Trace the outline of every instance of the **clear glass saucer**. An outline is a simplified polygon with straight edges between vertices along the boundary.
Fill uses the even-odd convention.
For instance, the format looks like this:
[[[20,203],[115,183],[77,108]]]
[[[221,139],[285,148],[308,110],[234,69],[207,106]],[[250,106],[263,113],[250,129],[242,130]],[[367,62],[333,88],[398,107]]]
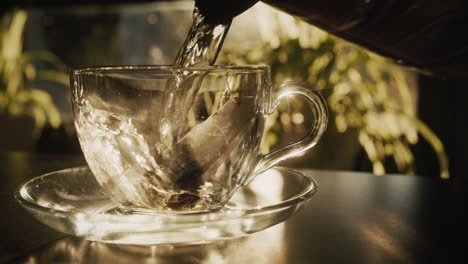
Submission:
[[[310,199],[317,190],[317,185],[312,178],[287,168],[274,168],[258,176],[248,185],[240,188],[223,209],[217,211],[202,213],[167,214],[132,212],[122,210],[113,202],[104,195],[89,168],[85,167],[67,169],[43,175],[33,179],[22,185],[16,193],[16,198],[20,203],[26,209],[41,222],[54,229],[70,235],[79,236],[89,240],[111,243],[144,245],[155,244],[194,244],[239,237],[266,229],[287,219],[301,209],[306,201]]]

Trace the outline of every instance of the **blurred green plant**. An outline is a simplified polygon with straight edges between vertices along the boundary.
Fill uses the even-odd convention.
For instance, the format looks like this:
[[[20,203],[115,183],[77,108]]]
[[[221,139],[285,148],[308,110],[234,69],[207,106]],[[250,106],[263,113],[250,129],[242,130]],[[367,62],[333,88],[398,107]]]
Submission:
[[[393,158],[399,171],[408,174],[415,174],[414,158],[410,146],[417,143],[419,134],[431,144],[440,162],[440,178],[449,178],[448,162],[442,143],[429,127],[416,117],[415,104],[416,100],[412,92],[408,74],[400,67],[349,43],[339,39],[317,28],[279,12],[261,9],[257,17],[261,18],[260,34],[263,40],[255,47],[240,51],[236,48],[224,49],[218,61],[242,65],[249,64],[265,64],[271,67],[273,82],[278,83],[293,80],[303,80],[320,90],[326,99],[339,132],[344,133],[352,129],[357,129],[358,140],[372,164],[374,174],[381,175],[387,173],[384,166],[386,158]],[[292,118],[290,109],[282,109],[266,127],[271,130],[267,135],[267,144],[277,144],[281,116],[285,116],[288,121]],[[302,104],[296,101],[290,104]]]
[[[47,81],[59,83],[68,86],[70,82],[66,73],[65,75],[66,66],[52,53],[45,51],[23,51],[23,39],[22,37],[28,14],[22,10],[16,10],[10,14],[0,18],[0,115],[7,115],[12,117],[31,116],[35,122],[36,133],[40,132],[45,125],[48,124],[55,129],[61,125],[61,116],[53,101],[51,96],[46,92],[35,87],[36,81]],[[41,70],[38,64],[46,64],[48,69]]]

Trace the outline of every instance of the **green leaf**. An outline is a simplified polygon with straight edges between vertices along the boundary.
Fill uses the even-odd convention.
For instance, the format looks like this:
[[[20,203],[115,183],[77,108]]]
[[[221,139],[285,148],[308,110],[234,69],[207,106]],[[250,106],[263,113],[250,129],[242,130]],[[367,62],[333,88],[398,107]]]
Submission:
[[[68,87],[70,83],[68,75],[64,73],[50,70],[46,70],[39,72],[37,75],[37,80],[51,81],[54,82],[62,84]]]
[[[7,80],[6,78],[7,84],[7,93],[10,97],[14,97],[19,91],[23,83],[22,80],[22,76],[21,72],[17,71],[14,71],[9,74]]]
[[[45,126],[47,119],[45,111],[40,107],[33,107],[31,110],[33,116],[36,124],[36,130],[39,131]]]
[[[41,108],[45,115],[46,115],[50,125],[54,128],[56,128],[60,126],[61,122],[61,118],[59,110],[56,107],[53,103],[51,96],[47,93],[41,90],[35,89],[31,89],[30,91],[31,95],[31,99],[35,104],[36,107]]]
[[[22,35],[24,27],[27,17],[27,12],[19,10],[14,13],[10,26],[8,31],[2,33],[2,55],[7,61],[20,56],[22,51]]]
[[[66,71],[67,67],[56,55],[48,51],[29,51],[24,53],[23,52],[22,59],[23,61],[28,62],[41,61],[49,63],[53,66],[58,70]]]

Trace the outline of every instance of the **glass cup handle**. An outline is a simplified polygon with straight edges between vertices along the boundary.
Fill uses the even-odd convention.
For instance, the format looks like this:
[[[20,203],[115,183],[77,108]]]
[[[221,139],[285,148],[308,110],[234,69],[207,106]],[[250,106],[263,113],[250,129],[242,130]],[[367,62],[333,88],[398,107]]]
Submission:
[[[298,82],[290,82],[280,85],[272,98],[273,98],[269,108],[269,114],[273,113],[276,108],[283,99],[293,95],[298,95],[303,97],[309,104],[315,117],[307,134],[302,139],[297,142],[286,145],[270,153],[260,156],[260,160],[253,175],[257,175],[267,170],[285,160],[302,155],[308,150],[315,146],[326,129],[328,121],[328,112],[326,103],[322,96],[314,89],[307,88],[305,84]]]

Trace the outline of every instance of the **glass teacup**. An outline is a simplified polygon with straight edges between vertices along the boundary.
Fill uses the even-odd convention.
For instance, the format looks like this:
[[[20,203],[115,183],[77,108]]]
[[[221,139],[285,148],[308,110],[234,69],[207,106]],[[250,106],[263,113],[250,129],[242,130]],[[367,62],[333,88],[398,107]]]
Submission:
[[[293,82],[277,86],[271,85],[269,68],[262,66],[218,66],[199,68],[183,68],[168,66],[126,66],[122,67],[103,67],[76,69],[71,73],[73,110],[76,128],[82,149],[89,166],[107,196],[125,208],[162,213],[175,212],[202,212],[222,208],[238,188],[248,183],[257,175],[282,161],[302,154],[316,144],[325,130],[327,123],[327,109],[323,98],[314,90]],[[306,136],[298,142],[287,145],[267,155],[259,154],[259,146],[263,134],[266,117],[272,113],[281,100],[289,95],[300,95],[308,102],[315,117]]]

